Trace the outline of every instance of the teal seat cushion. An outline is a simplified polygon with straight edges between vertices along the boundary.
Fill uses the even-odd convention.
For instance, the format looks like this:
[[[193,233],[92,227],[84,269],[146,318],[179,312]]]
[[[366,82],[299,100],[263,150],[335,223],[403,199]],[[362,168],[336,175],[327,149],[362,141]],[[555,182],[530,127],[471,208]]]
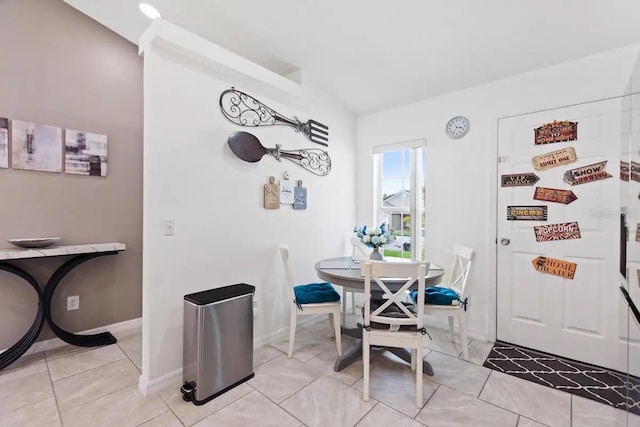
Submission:
[[[304,304],[322,303],[331,302],[336,302],[340,300],[340,295],[338,294],[330,283],[325,282],[321,283],[313,283],[302,285],[294,286],[295,303],[299,305]]]
[[[452,305],[456,301],[460,301],[460,297],[454,290],[443,287],[433,286],[425,288],[425,303],[439,305]],[[417,302],[417,291],[415,290],[410,293],[412,300]]]

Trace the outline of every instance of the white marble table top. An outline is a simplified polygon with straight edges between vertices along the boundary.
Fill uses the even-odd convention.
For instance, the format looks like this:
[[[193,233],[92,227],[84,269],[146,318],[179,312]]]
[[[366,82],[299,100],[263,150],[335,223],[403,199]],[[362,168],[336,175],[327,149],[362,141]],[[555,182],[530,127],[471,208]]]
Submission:
[[[56,245],[44,248],[24,249],[20,248],[0,249],[0,260],[6,260],[25,259],[46,257],[71,255],[100,252],[119,251],[124,251],[126,247],[125,243],[112,242],[110,243],[96,243],[76,245]]]

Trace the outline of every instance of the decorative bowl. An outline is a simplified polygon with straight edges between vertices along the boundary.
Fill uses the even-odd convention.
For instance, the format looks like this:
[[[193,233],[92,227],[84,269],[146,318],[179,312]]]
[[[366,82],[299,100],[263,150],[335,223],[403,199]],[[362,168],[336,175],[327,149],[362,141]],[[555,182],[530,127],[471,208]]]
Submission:
[[[50,246],[59,242],[63,239],[59,237],[49,237],[45,238],[33,238],[11,239],[6,240],[12,244],[19,247],[24,248],[42,248]]]

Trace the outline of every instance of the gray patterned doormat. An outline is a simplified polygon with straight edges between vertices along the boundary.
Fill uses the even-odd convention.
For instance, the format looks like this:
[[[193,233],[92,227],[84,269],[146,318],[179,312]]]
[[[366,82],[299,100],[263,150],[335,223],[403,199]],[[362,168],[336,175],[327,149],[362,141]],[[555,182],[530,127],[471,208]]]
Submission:
[[[488,368],[533,382],[613,406],[640,415],[640,378],[627,374],[590,365],[498,341],[493,347],[483,365]]]

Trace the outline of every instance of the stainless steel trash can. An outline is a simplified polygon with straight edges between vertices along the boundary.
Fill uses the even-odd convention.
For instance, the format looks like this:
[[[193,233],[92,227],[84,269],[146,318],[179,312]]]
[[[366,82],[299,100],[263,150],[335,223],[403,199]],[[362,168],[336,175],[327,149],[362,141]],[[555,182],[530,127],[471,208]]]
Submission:
[[[183,379],[184,383],[181,389],[184,401],[191,401],[197,405],[203,404],[253,377],[253,298],[256,287],[246,284],[236,284],[184,296]]]

